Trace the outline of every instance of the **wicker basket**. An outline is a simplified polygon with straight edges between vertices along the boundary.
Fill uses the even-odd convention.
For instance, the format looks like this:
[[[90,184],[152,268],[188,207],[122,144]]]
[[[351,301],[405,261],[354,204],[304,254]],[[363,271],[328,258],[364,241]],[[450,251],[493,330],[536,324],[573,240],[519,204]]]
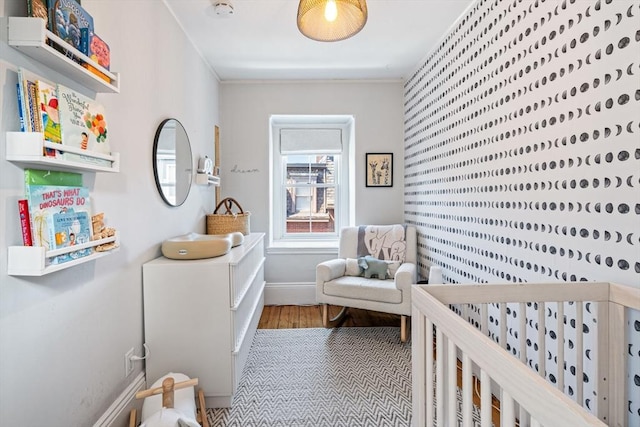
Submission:
[[[217,206],[212,214],[206,215],[207,234],[211,235],[224,234],[235,232],[240,232],[244,235],[250,234],[250,212],[244,212],[242,208],[236,200],[232,198],[224,198]],[[217,213],[223,205],[225,208],[225,213]],[[240,213],[233,213],[234,204]]]

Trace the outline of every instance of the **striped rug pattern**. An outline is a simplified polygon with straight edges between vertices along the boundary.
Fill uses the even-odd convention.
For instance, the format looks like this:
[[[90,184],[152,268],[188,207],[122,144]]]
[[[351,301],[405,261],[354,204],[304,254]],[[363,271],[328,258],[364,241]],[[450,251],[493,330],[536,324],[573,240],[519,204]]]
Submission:
[[[411,427],[411,343],[400,344],[399,327],[343,327],[334,329],[258,329],[231,408],[206,409],[211,427]],[[474,426],[479,426],[479,411],[474,407]],[[461,403],[459,399],[458,404],[459,418]]]
[[[312,426],[316,427],[395,426],[411,426],[411,348],[409,343],[401,344],[399,338],[399,328],[392,327],[358,328],[343,327],[334,329],[261,329],[257,331],[240,383],[231,408],[206,410],[210,422],[213,427],[285,427]]]

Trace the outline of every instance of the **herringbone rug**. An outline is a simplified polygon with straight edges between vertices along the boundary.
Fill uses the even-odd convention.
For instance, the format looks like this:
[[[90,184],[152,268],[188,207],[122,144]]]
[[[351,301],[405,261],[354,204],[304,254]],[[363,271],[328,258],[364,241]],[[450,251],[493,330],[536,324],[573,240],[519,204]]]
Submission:
[[[409,343],[400,344],[398,327],[342,328],[332,329],[258,329],[231,408],[225,409],[207,409],[207,415],[212,427],[360,427],[411,426],[411,348]]]

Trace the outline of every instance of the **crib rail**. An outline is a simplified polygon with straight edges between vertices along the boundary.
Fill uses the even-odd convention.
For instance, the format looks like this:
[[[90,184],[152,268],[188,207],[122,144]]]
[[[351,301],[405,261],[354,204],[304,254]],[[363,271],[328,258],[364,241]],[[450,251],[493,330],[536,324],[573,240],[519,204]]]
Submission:
[[[607,283],[580,282],[549,284],[445,285],[414,286],[412,294],[412,326],[414,426],[442,426],[457,425],[457,365],[462,364],[462,426],[473,426],[472,403],[475,380],[480,379],[480,417],[482,426],[492,426],[492,392],[500,399],[500,424],[504,426],[626,426],[625,365],[625,306],[640,311],[640,293],[638,289]],[[565,304],[575,304],[576,355],[583,355],[582,321],[583,303],[597,303],[597,359],[595,363],[598,395],[596,417],[564,394]],[[527,330],[527,322],[545,326],[545,313],[551,305],[556,313],[557,322],[556,353],[558,360],[555,387],[544,378],[548,372],[545,327],[539,327],[534,337]],[[520,314],[527,313],[527,305],[535,305],[537,318],[532,320],[522,315],[516,327],[518,342],[511,351],[519,355],[520,360],[507,352],[507,305],[520,309]],[[450,305],[471,304],[479,309],[479,319],[474,326],[450,309]],[[537,372],[526,365],[526,339],[538,343]],[[489,311],[499,318],[499,331],[493,339],[489,337]],[[582,379],[582,356],[575,361],[576,377]],[[578,380],[574,397],[582,402],[582,383]]]

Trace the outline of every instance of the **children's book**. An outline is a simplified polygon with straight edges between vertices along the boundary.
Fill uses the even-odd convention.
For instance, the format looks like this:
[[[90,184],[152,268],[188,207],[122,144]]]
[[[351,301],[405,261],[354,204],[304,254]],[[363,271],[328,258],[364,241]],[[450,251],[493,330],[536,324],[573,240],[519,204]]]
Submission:
[[[81,28],[88,28],[90,35],[94,32],[93,18],[76,0],[47,0],[49,15],[49,29],[67,43],[77,50],[81,50]],[[69,57],[75,59],[73,52],[62,48],[62,52]]]
[[[36,80],[36,92],[38,96],[39,106],[39,113],[38,118],[40,123],[36,127],[40,126],[44,135],[44,140],[60,144],[61,142],[61,134],[57,92],[55,86],[43,80]],[[45,156],[58,157],[58,153],[52,149],[47,148],[45,151]]]
[[[38,17],[44,19],[46,25],[49,29],[48,20],[48,15],[47,0],[27,0],[27,16],[32,17]]]
[[[23,246],[32,246],[32,240],[30,220],[29,210],[28,203],[26,199],[18,200],[19,218],[20,218],[21,230],[23,241]]]
[[[111,151],[108,136],[108,123],[104,107],[96,101],[82,94],[62,85],[58,84],[59,109],[63,146],[71,146],[92,152],[111,155]],[[65,158],[72,160],[95,164],[103,166],[112,166],[109,160],[69,153],[65,153]]]
[[[23,97],[20,83],[16,84],[17,91],[18,111],[19,115],[20,125],[21,132],[27,132],[28,130],[26,122],[28,119],[28,113],[25,108],[23,102]]]
[[[108,70],[110,69],[110,49],[107,43],[101,38],[95,34],[91,34],[88,47],[89,51],[88,55],[91,59],[104,68]]]
[[[69,247],[91,241],[91,220],[88,211],[76,211],[72,208],[67,209],[53,214],[51,220],[49,232],[50,232],[49,240],[53,243],[53,249],[57,249]],[[58,264],[87,256],[93,253],[93,248],[86,248],[56,256],[50,259],[50,264]]]
[[[25,82],[28,100],[30,127],[33,132],[43,132],[43,128],[42,117],[40,111],[41,108],[38,90],[37,82],[26,80]]]
[[[55,214],[64,213],[72,210],[77,212],[81,211],[92,212],[88,188],[82,186],[82,175],[75,173],[25,169],[25,195],[29,208],[33,246],[43,246],[49,250],[55,249],[55,241],[52,237],[53,218]]]

